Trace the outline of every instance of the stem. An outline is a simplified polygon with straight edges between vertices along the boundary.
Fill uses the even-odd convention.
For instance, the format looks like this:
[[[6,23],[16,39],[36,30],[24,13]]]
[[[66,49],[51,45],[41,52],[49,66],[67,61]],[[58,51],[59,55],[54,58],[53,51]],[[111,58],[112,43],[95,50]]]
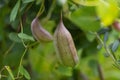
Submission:
[[[26,8],[25,13],[32,7],[33,3],[32,3]]]
[[[23,33],[23,29],[22,20],[20,18],[20,21],[21,33]]]
[[[9,76],[3,75],[0,76],[3,77],[7,77]]]
[[[52,3],[52,4],[49,10],[46,18],[49,19],[50,18],[52,13],[54,9],[56,0],[54,0]]]
[[[111,53],[108,47],[106,47],[108,46],[104,44],[104,43],[98,34],[95,32],[95,34],[98,39],[103,46],[105,50],[110,56],[115,63],[116,63],[116,59],[114,57]]]
[[[97,67],[99,75],[100,79],[100,80],[104,80],[103,72],[100,64],[98,62]]]
[[[44,0],[43,0],[39,10],[36,17],[38,18],[42,13],[44,10]]]
[[[23,59],[25,55],[26,51],[27,53],[28,48],[26,48],[22,55],[22,58],[21,56],[19,67],[20,68],[21,64],[22,66]],[[21,70],[19,69],[18,70],[17,77],[19,77],[20,71]]]
[[[41,21],[44,22],[45,22],[50,19],[51,16],[55,6],[56,0],[54,0],[52,3],[52,4],[49,10],[47,16]]]
[[[5,53],[4,52],[4,57],[11,51],[15,44],[15,43],[14,41]]]
[[[21,33],[23,33],[23,29],[22,20],[20,18],[20,23],[21,29]],[[22,42],[24,47],[27,48],[26,44],[25,44],[23,39],[21,39]]]
[[[37,42],[33,42],[35,43],[28,45],[30,46],[26,46],[29,48],[39,43],[38,40]]]

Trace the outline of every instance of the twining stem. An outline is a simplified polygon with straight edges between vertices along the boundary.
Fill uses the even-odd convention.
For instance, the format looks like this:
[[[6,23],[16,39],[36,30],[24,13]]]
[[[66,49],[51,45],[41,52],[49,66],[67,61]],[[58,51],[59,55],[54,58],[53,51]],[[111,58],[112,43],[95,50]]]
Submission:
[[[23,29],[22,20],[20,18],[20,23],[21,29],[21,33],[23,33]],[[26,44],[25,44],[23,39],[21,39],[22,42],[24,47],[27,48]]]
[[[18,68],[17,79],[19,76],[20,72],[20,68],[22,65],[23,59],[25,55],[26,51],[27,53],[28,47],[26,46],[29,46],[25,44],[23,39],[21,39],[24,47],[25,47],[25,49],[20,60],[19,69]],[[21,33],[23,33],[23,29],[22,20],[20,18],[20,21]]]

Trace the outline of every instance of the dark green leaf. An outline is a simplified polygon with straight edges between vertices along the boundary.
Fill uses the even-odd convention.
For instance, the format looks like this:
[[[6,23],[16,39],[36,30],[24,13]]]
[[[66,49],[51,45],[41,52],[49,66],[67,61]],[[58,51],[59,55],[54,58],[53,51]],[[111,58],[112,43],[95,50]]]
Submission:
[[[112,48],[112,52],[115,52],[117,49],[119,45],[119,41],[117,40],[113,43]]]
[[[19,68],[21,75],[24,75],[26,79],[30,80],[30,76],[26,69],[22,66],[19,67]]]
[[[18,0],[12,11],[10,15],[10,22],[14,21],[18,12],[18,10],[20,6],[20,0]]]

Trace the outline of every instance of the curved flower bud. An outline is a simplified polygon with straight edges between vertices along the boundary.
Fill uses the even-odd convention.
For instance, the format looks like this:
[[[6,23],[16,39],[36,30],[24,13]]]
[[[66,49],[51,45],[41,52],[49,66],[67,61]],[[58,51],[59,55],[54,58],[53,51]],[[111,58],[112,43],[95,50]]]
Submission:
[[[43,28],[39,22],[40,21],[36,18],[34,19],[33,20],[31,24],[31,30],[33,35],[36,40],[46,42],[52,41],[53,39],[52,35],[46,30]]]

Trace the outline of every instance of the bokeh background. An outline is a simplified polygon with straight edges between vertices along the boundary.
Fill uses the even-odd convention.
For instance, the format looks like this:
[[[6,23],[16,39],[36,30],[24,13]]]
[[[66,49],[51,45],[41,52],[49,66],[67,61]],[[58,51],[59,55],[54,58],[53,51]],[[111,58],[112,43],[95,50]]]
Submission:
[[[0,0],[0,80],[120,80],[120,59],[119,32],[120,23],[119,22],[119,12],[120,1],[118,0],[63,0]],[[53,35],[56,28],[60,20],[60,15],[62,11],[63,15],[63,22],[65,26],[71,34],[73,38],[79,59],[79,64],[74,68],[64,66],[60,64],[56,55],[55,48],[52,41],[48,43],[36,41],[33,36],[31,30],[31,21],[35,18],[37,14],[40,14],[39,21],[43,28],[44,28]],[[112,24],[117,21],[117,25]],[[62,45],[62,40],[61,43]]]

